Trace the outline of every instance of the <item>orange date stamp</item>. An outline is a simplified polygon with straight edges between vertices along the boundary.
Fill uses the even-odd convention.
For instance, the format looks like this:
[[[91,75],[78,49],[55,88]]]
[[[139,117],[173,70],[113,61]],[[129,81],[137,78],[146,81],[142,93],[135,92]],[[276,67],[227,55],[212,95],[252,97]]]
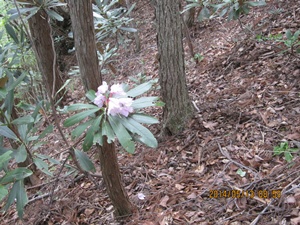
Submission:
[[[243,198],[247,198],[254,199],[252,198],[271,199],[269,198],[279,199],[281,196],[281,190],[267,190],[263,189],[254,191],[255,190],[238,190],[232,189],[234,190],[209,190],[209,198],[215,198],[213,199],[224,198],[232,198],[236,199]]]

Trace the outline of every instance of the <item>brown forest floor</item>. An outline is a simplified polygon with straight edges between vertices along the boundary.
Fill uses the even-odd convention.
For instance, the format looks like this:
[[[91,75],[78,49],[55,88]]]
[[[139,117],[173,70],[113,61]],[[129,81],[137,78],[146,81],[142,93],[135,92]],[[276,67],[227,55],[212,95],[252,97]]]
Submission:
[[[284,33],[287,28],[294,32],[300,28],[300,2],[296,0],[285,1],[273,0],[266,7],[256,8],[249,16],[243,16],[241,20],[244,26],[252,26],[252,33],[241,29],[237,21],[228,22],[223,19],[216,19],[202,23],[197,23],[190,30],[195,52],[204,56],[204,60],[196,64],[189,54],[188,48],[185,42],[187,83],[191,98],[197,109],[195,116],[181,135],[166,138],[155,150],[139,145],[134,155],[129,155],[120,149],[119,160],[125,186],[132,201],[139,209],[129,218],[117,220],[113,216],[113,209],[101,179],[98,179],[101,189],[96,189],[94,184],[86,178],[62,177],[57,185],[53,205],[49,206],[47,197],[30,202],[26,208],[23,223],[17,219],[15,210],[11,210],[0,217],[4,224],[119,224],[146,225],[197,224],[206,225],[279,224],[300,224],[300,154],[296,152],[292,163],[288,164],[282,155],[273,157],[273,148],[284,140],[288,140],[291,147],[300,147],[300,54],[280,53],[285,44],[273,41],[257,42],[254,34],[273,35]],[[128,47],[121,49],[115,64],[121,74],[114,77],[103,76],[105,80],[113,80],[119,82],[127,82],[129,78],[141,72],[149,78],[153,79],[158,77],[158,65],[155,58],[156,52],[155,24],[153,20],[153,10],[147,0],[139,0],[134,13],[142,44],[141,53],[134,53],[134,42]],[[58,134],[49,141],[47,152],[63,158],[62,148]],[[45,185],[39,190],[29,190],[29,198],[48,193],[53,183],[45,178]],[[242,191],[250,195],[242,198],[220,195],[226,193],[238,193],[231,190]],[[82,90],[75,90],[70,101],[79,101],[83,94]],[[150,109],[149,113],[160,117],[162,109]],[[152,126],[152,132],[159,134],[159,126]],[[146,197],[142,201],[136,196],[142,192]],[[237,174],[238,168],[246,173],[243,177]],[[99,171],[99,164],[96,160],[96,165]],[[280,9],[280,13],[273,13]]]

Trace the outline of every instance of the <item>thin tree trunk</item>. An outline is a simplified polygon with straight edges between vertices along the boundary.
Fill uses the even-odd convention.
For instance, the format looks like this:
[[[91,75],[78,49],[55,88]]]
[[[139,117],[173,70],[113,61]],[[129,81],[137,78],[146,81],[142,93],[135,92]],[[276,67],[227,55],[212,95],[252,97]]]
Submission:
[[[156,15],[157,23],[157,35],[159,59],[159,73],[162,99],[165,103],[163,111],[163,134],[167,134],[171,135],[179,133],[185,126],[187,124],[193,113],[193,108],[188,95],[188,91],[186,83],[184,60],[184,53],[182,39],[182,24],[179,7],[179,0],[165,0],[163,1],[157,1]]]
[[[96,52],[96,45],[92,12],[92,2],[90,1],[67,0],[68,5],[69,5],[74,35],[76,55],[79,65],[81,76],[87,90],[91,89],[96,90],[102,83],[102,79],[98,63],[98,60]],[[107,143],[106,137],[104,137],[103,146],[97,145],[97,150],[99,154],[103,178],[110,198],[115,209],[115,214],[118,216],[127,216],[131,214],[134,207],[130,202],[127,193],[126,193],[121,181],[121,175],[117,160],[117,156],[114,143]]]
[[[102,78],[99,69],[98,57],[97,56],[95,35],[91,1],[87,0],[83,1],[73,0],[67,0],[68,5],[69,5],[71,21],[72,21],[72,27],[75,44],[76,55],[79,66],[81,77],[86,90],[92,89],[95,90],[102,84]]]
[[[51,27],[49,22],[49,18],[46,12],[42,9],[41,9],[28,20],[30,31],[31,32],[33,48],[35,52],[38,64],[39,69],[41,73],[48,95],[51,95],[55,101],[59,100],[63,95],[63,91],[57,94],[55,99],[54,97],[57,92],[63,85],[63,81],[60,76],[57,63],[56,62],[56,54],[52,37]]]
[[[101,151],[99,151],[99,155],[102,173],[107,189],[108,194],[114,206],[115,210],[115,216],[126,216],[132,214],[134,207],[130,202],[127,194],[121,182],[121,178],[120,173],[116,173],[116,171],[120,171],[119,166],[117,161],[117,157],[114,143],[108,143],[105,135],[103,142],[103,145]]]

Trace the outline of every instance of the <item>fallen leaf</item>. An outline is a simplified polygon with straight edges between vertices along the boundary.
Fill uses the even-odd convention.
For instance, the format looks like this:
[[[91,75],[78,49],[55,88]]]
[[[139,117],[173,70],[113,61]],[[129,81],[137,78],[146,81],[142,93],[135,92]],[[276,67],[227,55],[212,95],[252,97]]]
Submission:
[[[197,197],[197,196],[194,192],[190,194],[187,196],[187,199],[196,199]]]
[[[299,225],[300,223],[300,217],[296,217],[298,218],[292,218],[291,220],[291,224],[294,225]]]
[[[165,195],[161,200],[159,204],[161,206],[166,208],[167,207],[167,203],[169,199],[169,196],[167,195]]]
[[[195,170],[196,173],[202,173],[204,171],[205,167],[205,165],[204,164],[200,164]]]
[[[285,199],[285,203],[291,204],[295,204],[296,202],[296,200],[294,196],[289,196]]]
[[[84,214],[87,216],[89,216],[94,213],[95,209],[88,209],[88,208],[84,210]]]
[[[218,122],[210,122],[212,121],[207,122],[203,121],[203,126],[208,129],[213,130],[214,130],[214,127],[218,125]]]
[[[179,190],[182,190],[186,187],[184,186],[179,184],[175,184],[175,188]]]

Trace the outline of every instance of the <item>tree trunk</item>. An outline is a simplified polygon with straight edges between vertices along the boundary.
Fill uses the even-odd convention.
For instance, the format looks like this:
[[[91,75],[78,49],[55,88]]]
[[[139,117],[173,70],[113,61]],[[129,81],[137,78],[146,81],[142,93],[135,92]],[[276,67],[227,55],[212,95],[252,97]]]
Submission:
[[[81,1],[71,0],[66,0],[69,6],[75,44],[76,55],[79,67],[82,80],[86,90],[92,89],[95,90],[102,84],[102,78],[99,70],[99,66],[97,54],[97,50],[94,30],[93,14],[92,9],[92,4],[90,0]]]
[[[56,53],[54,48],[54,44],[52,38],[52,32],[47,13],[42,9],[41,9],[28,20],[29,24],[30,32],[31,32],[33,48],[35,52],[39,69],[42,74],[42,76],[48,95],[51,95],[54,100],[55,101],[59,100],[63,95],[63,90],[55,96],[57,92],[63,85],[63,81],[59,73],[58,66],[56,60]],[[55,64],[53,63],[55,59]]]
[[[184,55],[182,39],[182,24],[179,7],[179,0],[165,0],[163,1],[157,1],[156,15],[157,23],[157,35],[159,59],[159,74],[162,99],[165,103],[163,111],[163,134],[167,134],[171,135],[179,133],[187,123],[193,114],[193,108],[189,98],[186,82],[184,60]]]
[[[108,143],[105,135],[103,142],[103,145],[101,151],[99,151],[99,155],[101,167],[103,178],[105,182],[108,194],[114,206],[115,210],[115,216],[124,216],[132,214],[134,207],[130,202],[127,194],[122,186],[120,172],[117,173],[116,171],[120,171],[119,166],[117,161],[117,157],[114,143]]]
[[[82,78],[84,82],[86,89],[91,89],[96,90],[102,83],[102,78],[99,69],[98,60],[96,52],[96,44],[95,40],[93,19],[92,12],[92,2],[90,1],[67,0],[68,5],[69,5],[74,35],[76,54]],[[106,138],[104,138],[102,147],[97,144],[97,150],[99,154],[103,178],[107,189],[108,194],[114,206],[116,215],[119,216],[127,216],[131,214],[134,206],[130,203],[129,198],[122,185],[120,172],[117,160],[117,156],[114,143],[108,144]]]

